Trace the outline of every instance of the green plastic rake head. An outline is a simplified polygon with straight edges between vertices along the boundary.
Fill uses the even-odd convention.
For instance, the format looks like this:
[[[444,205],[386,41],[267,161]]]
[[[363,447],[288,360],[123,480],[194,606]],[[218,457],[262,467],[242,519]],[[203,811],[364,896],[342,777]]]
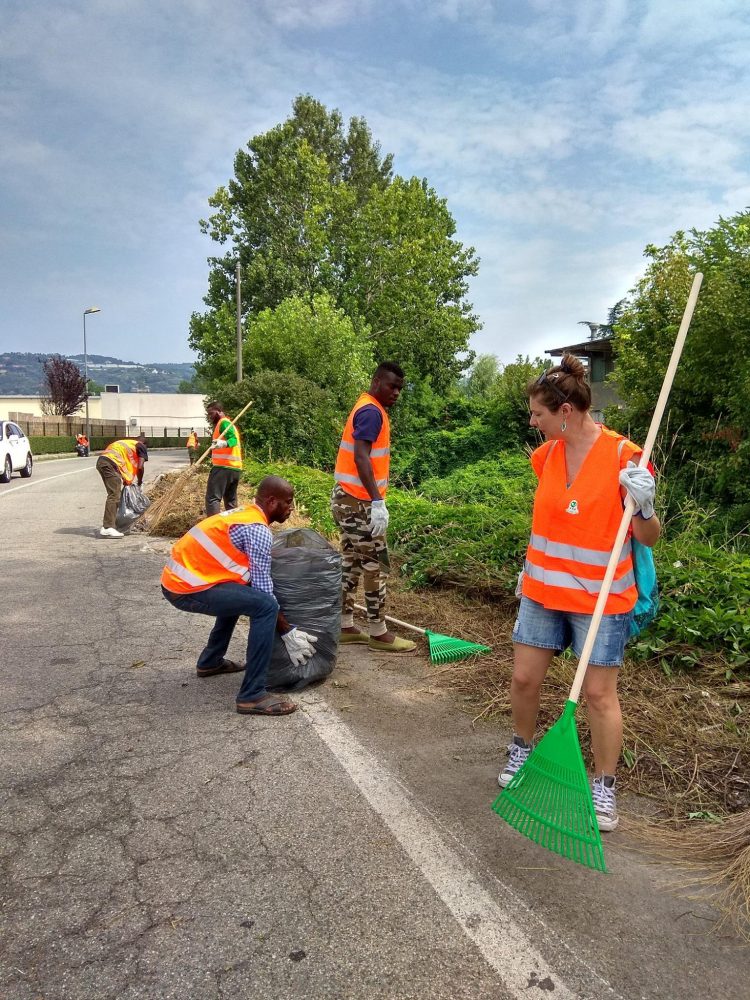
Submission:
[[[560,719],[551,727],[507,786],[493,803],[492,809],[510,825],[535,843],[587,867],[606,872],[604,854],[585,765],[581,752],[575,719],[576,702],[569,700]]]
[[[490,652],[492,648],[485,645],[450,637],[432,632],[424,629],[424,634],[428,640],[431,663],[439,664],[458,661],[472,656]]]

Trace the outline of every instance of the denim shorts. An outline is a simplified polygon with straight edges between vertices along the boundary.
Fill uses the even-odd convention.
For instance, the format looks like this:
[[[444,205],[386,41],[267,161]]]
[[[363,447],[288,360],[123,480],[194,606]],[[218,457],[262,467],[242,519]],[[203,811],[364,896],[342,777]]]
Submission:
[[[592,615],[548,609],[523,595],[512,635],[513,642],[540,648],[552,649],[559,653],[571,646],[577,658],[581,655]],[[622,664],[625,646],[629,635],[633,611],[625,613],[603,615],[600,624],[590,659],[591,665],[618,667]]]

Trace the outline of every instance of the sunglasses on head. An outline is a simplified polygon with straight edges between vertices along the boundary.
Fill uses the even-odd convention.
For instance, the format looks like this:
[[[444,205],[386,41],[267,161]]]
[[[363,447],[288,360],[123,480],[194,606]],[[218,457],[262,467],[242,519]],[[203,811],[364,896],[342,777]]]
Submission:
[[[535,385],[540,388],[546,385],[562,402],[567,402],[569,397],[555,384],[555,380],[561,376],[561,372],[550,372],[546,369],[536,381]]]

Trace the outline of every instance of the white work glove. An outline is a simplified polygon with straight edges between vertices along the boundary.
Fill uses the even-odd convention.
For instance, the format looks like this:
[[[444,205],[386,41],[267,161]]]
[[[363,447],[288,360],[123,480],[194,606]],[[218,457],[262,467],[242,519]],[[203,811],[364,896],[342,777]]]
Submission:
[[[315,654],[314,644],[317,642],[317,637],[311,634],[305,632],[293,626],[291,630],[281,636],[291,661],[294,666],[299,666]]]
[[[371,510],[369,527],[371,535],[374,537],[384,536],[389,522],[389,514],[384,500],[377,500],[371,502]]]
[[[212,441],[210,445],[211,449],[218,448],[223,448],[227,446],[227,442],[224,439],[220,438]]]
[[[635,504],[635,510],[645,519],[650,519],[654,513],[655,483],[654,477],[647,468],[638,467],[634,462],[630,461],[626,469],[621,470],[619,474],[620,484],[625,488]]]

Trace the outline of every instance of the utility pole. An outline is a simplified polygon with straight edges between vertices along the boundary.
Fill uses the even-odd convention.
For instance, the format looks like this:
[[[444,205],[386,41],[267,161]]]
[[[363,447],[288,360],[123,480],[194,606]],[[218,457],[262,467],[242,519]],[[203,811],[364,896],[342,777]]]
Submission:
[[[241,382],[243,377],[242,340],[241,309],[241,267],[239,262],[236,266],[236,326],[237,348],[237,383]]]

